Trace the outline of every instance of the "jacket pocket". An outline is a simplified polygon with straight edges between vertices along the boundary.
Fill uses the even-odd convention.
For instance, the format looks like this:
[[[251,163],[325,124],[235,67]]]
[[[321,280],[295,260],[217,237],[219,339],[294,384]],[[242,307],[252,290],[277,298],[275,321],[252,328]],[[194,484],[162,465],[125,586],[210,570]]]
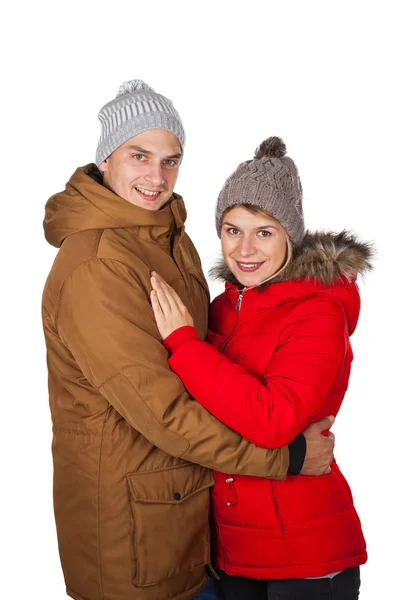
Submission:
[[[200,567],[210,562],[210,539],[209,522],[210,488],[214,483],[212,471],[193,464],[184,464],[153,471],[127,474],[133,523],[132,541],[134,570],[133,584],[140,586],[149,586],[175,575]]]

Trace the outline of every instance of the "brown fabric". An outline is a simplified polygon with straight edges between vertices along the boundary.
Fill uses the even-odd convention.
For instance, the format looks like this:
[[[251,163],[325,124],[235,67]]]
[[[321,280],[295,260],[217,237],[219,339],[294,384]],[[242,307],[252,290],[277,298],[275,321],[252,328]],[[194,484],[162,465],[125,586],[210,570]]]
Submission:
[[[188,395],[179,379],[169,370],[166,351],[160,341],[149,302],[149,272],[155,268],[180,295],[191,311],[200,336],[206,335],[209,295],[196,250],[184,231],[185,209],[182,199],[175,194],[169,204],[156,213],[133,206],[88,176],[94,165],[77,170],[63,192],[52,197],[46,205],[45,231],[48,242],[60,248],[46,283],[43,296],[43,322],[48,354],[50,404],[53,424],[54,505],[61,560],[69,595],[77,600],[187,600],[206,583],[205,564],[209,563],[209,488],[214,483],[210,467],[221,471],[284,479],[288,465],[288,449],[270,451],[253,446],[220,423]]]

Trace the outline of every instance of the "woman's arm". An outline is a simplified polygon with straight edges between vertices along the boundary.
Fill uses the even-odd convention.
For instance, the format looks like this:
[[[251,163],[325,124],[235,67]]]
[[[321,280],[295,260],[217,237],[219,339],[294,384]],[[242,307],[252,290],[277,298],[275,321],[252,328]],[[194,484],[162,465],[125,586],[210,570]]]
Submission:
[[[346,350],[346,325],[344,312],[340,304],[330,297],[322,295],[303,304],[294,310],[290,321],[282,334],[279,347],[267,367],[262,380],[250,374],[240,365],[232,362],[216,349],[198,338],[194,328],[184,323],[165,339],[164,344],[171,354],[169,361],[171,368],[181,379],[191,395],[220,420],[249,440],[264,447],[276,448],[291,442],[312,420],[313,414],[320,408],[341,370]],[[170,300],[166,312],[175,313],[174,300]]]

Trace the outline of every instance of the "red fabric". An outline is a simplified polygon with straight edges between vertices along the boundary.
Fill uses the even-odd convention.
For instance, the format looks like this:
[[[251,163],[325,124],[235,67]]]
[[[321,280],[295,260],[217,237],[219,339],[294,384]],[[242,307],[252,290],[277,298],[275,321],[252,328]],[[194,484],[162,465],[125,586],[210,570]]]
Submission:
[[[356,325],[359,313],[359,294],[355,282],[340,281],[328,288],[317,282],[303,280],[271,284],[263,292],[253,289],[244,291],[240,312],[236,310],[238,291],[231,283],[211,305],[208,344],[197,338],[194,329],[186,327],[174,332],[165,342],[171,353],[170,366],[180,377],[190,393],[214,415],[246,438],[261,446],[271,448],[285,446],[310,424],[327,415],[337,414],[347,387],[353,357],[349,337]],[[213,491],[217,566],[230,574],[258,578],[280,578],[321,576],[365,563],[367,557],[364,539],[349,487],[335,462],[330,474],[321,477],[289,476],[281,482],[257,478],[215,473],[216,484]]]
[[[195,328],[190,326],[183,326],[173,332],[165,339],[163,343],[166,348],[171,354],[182,345],[182,344],[189,339],[197,339],[197,333]]]

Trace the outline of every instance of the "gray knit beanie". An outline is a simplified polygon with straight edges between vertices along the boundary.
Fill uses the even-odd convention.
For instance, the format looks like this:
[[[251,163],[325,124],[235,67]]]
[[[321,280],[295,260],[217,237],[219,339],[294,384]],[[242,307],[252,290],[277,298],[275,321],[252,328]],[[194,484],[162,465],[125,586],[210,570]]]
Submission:
[[[284,227],[293,245],[297,246],[301,241],[305,232],[302,204],[302,188],[297,169],[293,160],[286,156],[286,147],[283,141],[277,137],[271,137],[262,142],[256,151],[254,159],[241,163],[225,183],[218,198],[216,210],[216,225],[218,236],[221,236],[223,215],[226,210],[235,206],[248,204],[266,211]]]
[[[115,99],[107,103],[100,111],[98,116],[101,123],[101,136],[98,143],[96,154],[96,163],[98,167],[112,152],[129,139],[147,130],[156,128],[168,130],[175,135],[179,141],[183,152],[185,141],[185,135],[182,123],[178,113],[169,99],[155,92],[151,87],[141,80],[131,80],[122,84]]]

